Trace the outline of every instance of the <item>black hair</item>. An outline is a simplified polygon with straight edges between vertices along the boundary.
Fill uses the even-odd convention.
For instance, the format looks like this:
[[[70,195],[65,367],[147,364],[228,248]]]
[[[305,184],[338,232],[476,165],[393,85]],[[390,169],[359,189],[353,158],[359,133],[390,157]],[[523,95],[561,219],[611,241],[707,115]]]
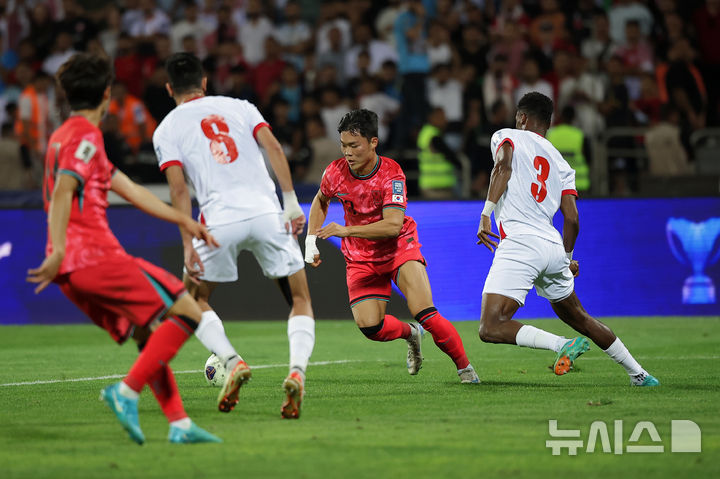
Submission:
[[[204,73],[201,61],[193,54],[186,52],[172,54],[167,60],[165,64],[165,68],[168,74],[170,84],[175,94],[182,94],[202,88],[202,81]]]
[[[550,126],[553,109],[553,102],[550,98],[539,92],[531,92],[524,95],[520,100],[517,107],[518,111],[525,114],[529,117],[534,118],[548,127]]]
[[[80,53],[74,55],[63,64],[59,69],[56,76],[58,82],[64,91],[71,108],[73,111],[97,108],[102,102],[105,90],[113,81],[113,70],[110,62],[107,58],[87,53]]]
[[[378,136],[378,117],[375,112],[365,109],[357,109],[351,111],[344,115],[339,124],[337,129],[338,133],[348,132],[362,136],[369,140]]]

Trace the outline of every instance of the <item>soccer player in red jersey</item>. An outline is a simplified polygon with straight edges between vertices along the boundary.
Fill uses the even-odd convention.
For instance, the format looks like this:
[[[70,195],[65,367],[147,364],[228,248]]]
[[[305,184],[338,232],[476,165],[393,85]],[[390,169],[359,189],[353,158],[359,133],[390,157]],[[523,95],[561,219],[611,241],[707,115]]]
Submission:
[[[404,213],[407,203],[404,172],[394,160],[377,155],[378,118],[374,112],[362,109],[351,111],[343,117],[338,127],[344,157],[333,162],[325,170],[319,191],[313,201],[309,216],[305,261],[316,268],[321,262],[315,239],[336,236],[342,238],[342,249],[347,265],[347,282],[351,309],[356,323],[364,335],[373,341],[390,341],[402,338],[408,342],[407,368],[411,375],[417,374],[422,364],[421,343],[423,328],[431,333],[436,345],[453,360],[462,383],[479,383],[478,377],[466,356],[461,338],[452,324],[438,312],[433,303],[431,290],[418,238],[415,221]],[[406,323],[385,312],[391,293],[391,281],[395,282],[406,297],[409,310],[421,326]],[[331,198],[338,198],[343,205],[345,213],[345,227],[334,222],[322,227]]]
[[[146,384],[151,388],[170,424],[169,441],[174,443],[221,442],[218,438],[195,425],[186,414],[171,370],[168,364],[196,328],[201,318],[200,307],[186,292],[182,282],[164,270],[126,253],[110,229],[106,215],[108,190],[112,190],[146,213],[180,225],[194,237],[217,244],[206,228],[163,202],[115,168],[107,158],[99,124],[109,105],[112,70],[108,60],[90,54],[77,54],[60,67],[57,77],[72,108],[72,116],[51,136],[45,160],[44,201],[48,217],[48,237],[45,260],[39,267],[28,271],[28,282],[37,283],[36,294],[55,281],[66,296],[120,344],[132,336],[138,343],[141,352],[124,380],[103,389],[100,398],[110,407],[133,441],[142,444],[145,440],[139,425],[137,405],[140,392]]]

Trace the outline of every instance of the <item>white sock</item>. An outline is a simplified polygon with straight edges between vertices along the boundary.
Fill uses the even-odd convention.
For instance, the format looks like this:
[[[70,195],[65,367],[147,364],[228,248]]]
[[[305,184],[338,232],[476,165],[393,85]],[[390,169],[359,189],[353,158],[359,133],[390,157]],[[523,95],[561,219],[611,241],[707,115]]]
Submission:
[[[301,373],[303,380],[309,360],[313,350],[315,338],[315,322],[312,317],[303,315],[298,315],[289,318],[287,331],[289,343],[290,357],[290,370],[296,370]]]
[[[557,352],[560,350],[567,340],[566,338],[559,336],[553,334],[529,325],[523,325],[518,331],[516,337],[516,345],[538,349],[545,349]]]
[[[642,374],[647,375],[647,373],[633,357],[619,338],[616,339],[605,352],[616,362],[624,367],[627,372],[630,376],[637,376]]]
[[[139,393],[135,391],[131,388],[123,381],[124,382],[120,382],[119,389],[119,393],[123,396],[130,399],[137,400],[139,397]]]
[[[179,420],[173,421],[170,424],[171,428],[173,426],[185,430],[189,430],[192,424],[192,422],[189,417],[185,417],[185,418]]]
[[[201,321],[194,334],[206,348],[220,358],[223,363],[228,367],[228,360],[236,356],[238,361],[241,359],[227,338],[222,322],[217,314],[212,310],[203,312]]]

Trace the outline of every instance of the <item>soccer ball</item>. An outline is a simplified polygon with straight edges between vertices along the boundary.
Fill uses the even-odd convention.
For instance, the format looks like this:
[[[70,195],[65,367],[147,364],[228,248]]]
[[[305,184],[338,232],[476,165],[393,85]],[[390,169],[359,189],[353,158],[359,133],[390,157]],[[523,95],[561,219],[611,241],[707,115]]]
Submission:
[[[206,362],[204,370],[204,375],[207,382],[210,385],[218,387],[223,387],[227,373],[222,361],[213,353]]]

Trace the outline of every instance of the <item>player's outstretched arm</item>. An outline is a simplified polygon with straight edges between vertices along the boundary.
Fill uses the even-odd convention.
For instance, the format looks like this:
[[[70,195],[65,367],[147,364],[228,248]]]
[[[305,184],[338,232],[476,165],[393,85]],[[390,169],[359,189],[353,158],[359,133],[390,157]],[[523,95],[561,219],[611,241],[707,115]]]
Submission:
[[[296,235],[303,231],[305,224],[305,217],[295,194],[289,166],[282,147],[271,131],[269,127],[263,126],[257,131],[256,136],[258,142],[268,154],[268,158],[282,191],[283,197],[283,213],[285,221],[291,222],[292,228],[292,233]]]
[[[164,170],[169,187],[171,200],[173,207],[189,217],[192,217],[192,207],[190,194],[185,180],[185,176],[182,167],[177,165],[171,165]],[[204,267],[200,258],[192,243],[192,237],[191,233],[179,225],[179,229],[182,240],[184,255],[184,265],[188,275],[193,282],[198,282],[198,276],[204,273]]]
[[[503,143],[496,153],[495,164],[491,174],[490,183],[486,200],[477,234],[478,240],[477,244],[484,244],[492,253],[499,244],[490,238],[493,237],[499,240],[500,238],[497,234],[492,231],[492,225],[490,216],[496,204],[500,199],[506,190],[507,186],[512,174],[512,164],[513,148],[510,143]]]
[[[38,284],[35,290],[36,294],[45,289],[57,274],[65,255],[66,237],[66,232],[72,207],[73,194],[78,187],[79,183],[75,177],[65,174],[59,174],[51,199],[48,212],[49,233],[52,246],[52,252],[38,268],[28,270],[27,281]]]
[[[330,199],[323,195],[321,191],[318,191],[311,205],[308,223],[308,232],[305,244],[306,248],[305,253],[305,262],[309,264],[316,268],[321,263],[320,254],[316,244],[317,235],[323,224],[327,215],[328,207]]]
[[[355,237],[374,240],[390,238],[396,238],[402,229],[405,214],[403,210],[395,208],[385,208],[383,211],[383,218],[382,220],[364,225],[341,226],[336,223],[331,223],[322,228],[318,232],[318,238],[326,239],[332,236],[343,237]]]
[[[112,179],[111,186],[111,190],[121,196],[140,210],[163,220],[174,223],[184,228],[194,237],[203,240],[211,246],[218,246],[218,244],[212,235],[208,232],[206,227],[194,221],[191,217],[168,205],[155,196],[146,188],[134,182],[120,171],[116,171]]]
[[[571,262],[570,269],[574,276],[579,275],[579,266],[577,261],[573,260],[572,256],[576,240],[579,233],[579,215],[576,204],[576,197],[571,194],[562,195],[560,209],[564,218],[562,235],[563,237],[563,244],[567,255]]]

